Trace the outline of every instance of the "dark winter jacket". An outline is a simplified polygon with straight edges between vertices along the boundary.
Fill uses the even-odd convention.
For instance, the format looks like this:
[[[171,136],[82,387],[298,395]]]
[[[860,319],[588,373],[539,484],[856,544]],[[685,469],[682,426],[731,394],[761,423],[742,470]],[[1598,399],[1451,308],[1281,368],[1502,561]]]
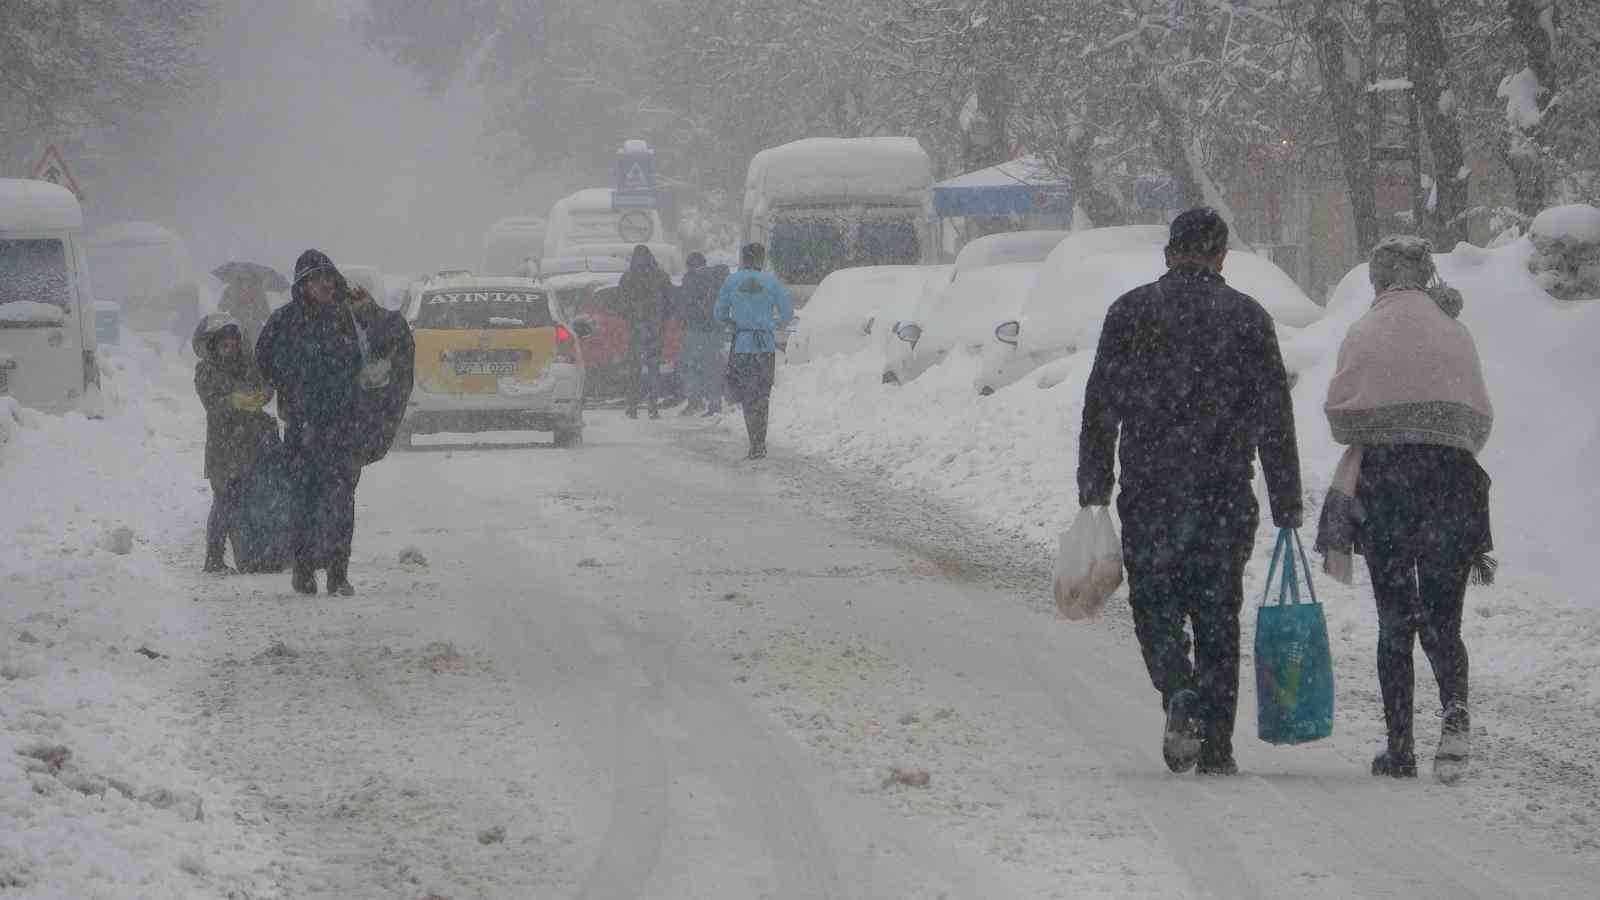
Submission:
[[[290,302],[271,313],[255,347],[256,362],[265,380],[277,391],[279,415],[286,421],[285,441],[292,451],[313,453],[329,464],[352,459],[359,443],[358,379],[362,363],[355,326],[342,299],[321,307],[305,295],[303,282],[297,279]],[[342,298],[348,290],[339,278]]]
[[[1086,393],[1080,442],[1078,479],[1081,505],[1108,505],[1114,488],[1113,465],[1120,437],[1120,479],[1125,528],[1136,528],[1127,518],[1201,516],[1237,536],[1253,532],[1258,515],[1251,487],[1254,457],[1262,457],[1273,521],[1281,527],[1300,525],[1302,504],[1297,445],[1288,382],[1270,316],[1255,300],[1227,286],[1221,274],[1183,266],[1119,298],[1107,313]]]
[[[279,441],[277,423],[255,402],[268,390],[248,351],[242,348],[237,356],[227,359],[218,357],[217,342],[223,331],[230,328],[239,331],[239,322],[224,313],[203,317],[192,339],[198,360],[195,372],[195,388],[207,415],[207,427],[204,474],[209,480],[225,482],[241,477],[251,469],[260,455]]]
[[[618,288],[618,297],[622,313],[629,327],[630,343],[638,343],[637,349],[647,355],[659,353],[667,318],[671,310],[673,286],[668,275],[659,268],[641,269],[634,268],[623,275]]]
[[[358,418],[356,462],[365,465],[383,458],[391,447],[405,413],[414,382],[415,343],[409,325],[400,313],[385,309],[372,301],[351,306],[351,313],[365,334],[368,346],[368,363],[388,366],[384,383],[370,386],[363,384],[358,395]]]
[[[703,266],[691,270],[685,274],[678,297],[679,301],[676,316],[686,330],[697,332],[724,332],[725,326],[715,320],[713,313],[721,286],[729,274],[729,268],[725,265]]]

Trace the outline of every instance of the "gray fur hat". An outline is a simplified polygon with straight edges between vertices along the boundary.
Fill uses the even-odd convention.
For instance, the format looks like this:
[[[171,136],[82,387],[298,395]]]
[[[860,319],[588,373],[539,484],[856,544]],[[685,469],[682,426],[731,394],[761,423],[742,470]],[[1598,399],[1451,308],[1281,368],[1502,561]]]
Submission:
[[[1369,258],[1369,278],[1377,294],[1398,290],[1419,290],[1427,292],[1445,313],[1453,318],[1460,315],[1464,301],[1459,291],[1443,283],[1435,266],[1431,244],[1426,239],[1412,235],[1390,235],[1379,241],[1374,247]]]

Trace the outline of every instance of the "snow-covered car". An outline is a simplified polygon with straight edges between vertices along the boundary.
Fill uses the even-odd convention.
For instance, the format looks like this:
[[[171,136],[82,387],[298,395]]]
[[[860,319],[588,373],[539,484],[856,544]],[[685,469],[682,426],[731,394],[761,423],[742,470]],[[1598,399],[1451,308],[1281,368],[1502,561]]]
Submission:
[[[1071,232],[1055,230],[1035,230],[988,235],[971,242],[958,254],[947,286],[926,292],[913,313],[894,328],[898,341],[890,343],[885,362],[885,380],[903,383],[916,377],[959,347],[979,351],[992,334],[995,322],[1013,318],[1030,289],[1040,265]]]
[[[416,343],[416,380],[402,429],[404,447],[411,434],[445,431],[520,430],[552,431],[558,447],[579,443],[583,429],[584,362],[578,339],[586,328],[565,320],[559,306],[550,302],[547,289],[529,278],[454,276],[432,278],[418,287],[405,312]]]
[[[1169,237],[1166,226],[1113,226],[1077,232],[1058,245],[1045,262],[1017,315],[991,320],[975,388],[984,395],[1016,382],[1042,366],[1083,349],[1094,350],[1106,311],[1121,294],[1159,278],[1166,270],[1163,249]],[[1233,249],[1227,254],[1223,274],[1230,285],[1258,300],[1280,327],[1280,340],[1288,340],[1291,331],[1311,324],[1320,318],[1323,310],[1307,297],[1294,281],[1271,261],[1244,250]],[[1286,364],[1295,364],[1286,348]]]
[[[888,333],[913,310],[921,297],[932,268],[949,268],[896,265],[839,269],[825,277],[795,321],[786,354],[786,363],[797,364],[834,355],[855,353],[870,345],[876,336]]]

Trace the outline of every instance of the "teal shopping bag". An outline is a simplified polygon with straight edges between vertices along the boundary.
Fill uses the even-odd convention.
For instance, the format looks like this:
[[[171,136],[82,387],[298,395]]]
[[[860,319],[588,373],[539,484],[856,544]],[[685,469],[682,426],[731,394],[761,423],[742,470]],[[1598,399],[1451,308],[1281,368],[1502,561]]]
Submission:
[[[1272,744],[1299,744],[1325,738],[1332,734],[1334,703],[1334,678],[1328,634],[1322,605],[1317,601],[1308,562],[1296,531],[1281,528],[1267,579],[1267,588],[1258,612],[1255,640],[1255,656],[1259,739]],[[1310,599],[1302,602],[1296,570],[1297,553]],[[1282,573],[1277,603],[1267,603],[1281,561]]]

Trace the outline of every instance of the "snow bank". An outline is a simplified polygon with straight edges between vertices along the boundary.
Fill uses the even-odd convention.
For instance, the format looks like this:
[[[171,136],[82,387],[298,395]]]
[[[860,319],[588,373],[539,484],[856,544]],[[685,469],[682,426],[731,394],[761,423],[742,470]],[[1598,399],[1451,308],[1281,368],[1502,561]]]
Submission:
[[[194,599],[170,568],[198,565],[200,531],[210,498],[200,471],[205,422],[192,388],[192,361],[171,340],[156,346],[131,333],[123,347],[104,361],[109,408],[105,420],[32,414],[7,403],[0,420],[0,495],[11,499],[0,505],[0,669],[0,885],[20,886],[29,897],[220,896],[247,882],[251,840],[230,816],[231,790],[196,772],[199,709],[185,708],[204,669]],[[195,558],[172,559],[159,548],[194,546]]]
[[[1010,263],[1035,263],[1044,261],[1072,232],[1063,230],[1028,230],[983,236],[972,241],[962,248],[955,262],[956,273],[964,273],[977,268]]]

